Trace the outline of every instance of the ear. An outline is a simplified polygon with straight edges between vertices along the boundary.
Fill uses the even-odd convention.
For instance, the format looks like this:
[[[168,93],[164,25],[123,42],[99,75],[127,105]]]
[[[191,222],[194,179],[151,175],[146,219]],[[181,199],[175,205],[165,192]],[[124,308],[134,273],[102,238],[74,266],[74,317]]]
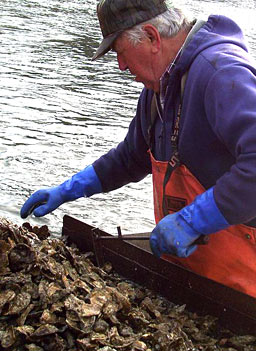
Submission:
[[[143,27],[143,29],[145,32],[147,36],[151,43],[153,53],[157,53],[159,51],[161,44],[161,39],[160,35],[158,31],[153,25],[149,24],[145,24]]]

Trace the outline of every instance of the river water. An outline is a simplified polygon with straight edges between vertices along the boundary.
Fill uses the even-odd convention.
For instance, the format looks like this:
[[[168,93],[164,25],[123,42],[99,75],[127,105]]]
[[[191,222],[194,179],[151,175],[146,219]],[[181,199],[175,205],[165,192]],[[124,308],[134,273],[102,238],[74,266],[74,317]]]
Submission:
[[[43,187],[49,187],[59,184],[109,150],[124,138],[129,124],[134,115],[139,94],[142,86],[125,72],[120,73],[113,53],[94,63],[90,60],[101,39],[95,11],[97,0],[0,0],[1,21],[0,26],[0,103],[1,109],[0,132],[0,171],[1,175],[0,188],[0,216],[5,217],[20,225],[23,221],[19,216],[20,207],[32,192]],[[121,226],[124,233],[149,231],[154,227],[151,176],[139,183],[131,184],[107,194],[100,194],[88,199],[82,199],[63,205],[52,213],[42,218],[29,217],[31,225],[48,225],[54,235],[60,235],[63,215],[68,214],[111,233],[116,232],[116,226]],[[206,18],[210,14],[224,14],[236,20],[243,29],[252,55],[256,59],[255,0],[203,1],[189,0],[176,2],[178,6],[182,6],[196,17]]]

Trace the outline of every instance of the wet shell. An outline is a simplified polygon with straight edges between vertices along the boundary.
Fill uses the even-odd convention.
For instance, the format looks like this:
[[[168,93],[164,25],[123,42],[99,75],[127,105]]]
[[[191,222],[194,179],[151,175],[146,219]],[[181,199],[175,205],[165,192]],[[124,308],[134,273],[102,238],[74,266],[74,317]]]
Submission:
[[[16,295],[14,291],[12,290],[5,290],[0,292],[0,313],[2,309],[6,304],[7,303],[11,302],[15,297]]]
[[[30,336],[31,339],[35,339],[40,338],[46,336],[48,336],[57,332],[58,332],[58,328],[53,325],[49,324],[45,324],[37,328]]]
[[[11,325],[11,327],[7,327],[7,329],[2,333],[1,338],[1,345],[3,349],[7,349],[11,347],[15,343],[16,339],[15,332],[14,333],[14,329]]]
[[[12,246],[11,245],[11,244],[3,240],[0,240],[0,275],[3,275],[8,273],[9,271],[10,273],[9,263],[8,254]]]
[[[29,305],[31,300],[31,296],[30,294],[25,292],[22,292],[18,294],[10,301],[8,310],[3,314],[6,315],[11,315],[18,314],[25,310],[25,308]]]
[[[8,256],[9,262],[9,266],[13,273],[21,270],[25,268],[32,262],[35,260],[35,253],[33,249],[29,246],[26,244],[22,243],[18,243],[17,245],[10,250]]]

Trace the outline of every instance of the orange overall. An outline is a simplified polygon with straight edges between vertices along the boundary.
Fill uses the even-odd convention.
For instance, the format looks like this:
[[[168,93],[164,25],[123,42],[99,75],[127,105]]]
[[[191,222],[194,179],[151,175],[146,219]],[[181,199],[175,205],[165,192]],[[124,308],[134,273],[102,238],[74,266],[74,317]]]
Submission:
[[[206,245],[199,245],[196,251],[187,258],[180,258],[170,255],[162,255],[162,258],[175,262],[201,275],[219,282],[225,285],[241,291],[256,297],[256,229],[243,225],[235,225],[223,230],[209,236],[209,243]],[[169,214],[176,212],[193,201],[195,197],[206,190],[199,182],[183,164],[179,164],[173,171],[165,187],[163,185],[167,168],[168,162],[156,161],[151,153],[154,198],[155,218],[157,224],[164,216],[163,203]]]

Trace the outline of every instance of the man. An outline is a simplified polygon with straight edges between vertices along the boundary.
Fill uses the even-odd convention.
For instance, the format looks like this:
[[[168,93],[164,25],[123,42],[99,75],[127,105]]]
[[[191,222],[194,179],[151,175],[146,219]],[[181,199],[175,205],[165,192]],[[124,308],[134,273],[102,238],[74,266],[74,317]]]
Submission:
[[[231,20],[222,16],[210,16],[207,22],[199,21],[189,22],[180,11],[171,5],[168,10],[164,0],[102,0],[97,7],[98,17],[104,38],[93,59],[101,57],[111,49],[116,52],[120,70],[129,70],[136,80],[144,84],[138,103],[136,115],[131,123],[125,140],[86,168],[59,186],[37,191],[26,202],[21,210],[22,219],[33,212],[35,216],[42,216],[52,211],[65,202],[102,192],[107,192],[132,182],[137,182],[152,172],[156,226],[151,235],[150,242],[153,253],[182,265],[202,275],[251,295],[256,296],[256,152],[256,72],[250,60],[240,28]],[[209,235],[208,245],[197,245],[198,239]]]

